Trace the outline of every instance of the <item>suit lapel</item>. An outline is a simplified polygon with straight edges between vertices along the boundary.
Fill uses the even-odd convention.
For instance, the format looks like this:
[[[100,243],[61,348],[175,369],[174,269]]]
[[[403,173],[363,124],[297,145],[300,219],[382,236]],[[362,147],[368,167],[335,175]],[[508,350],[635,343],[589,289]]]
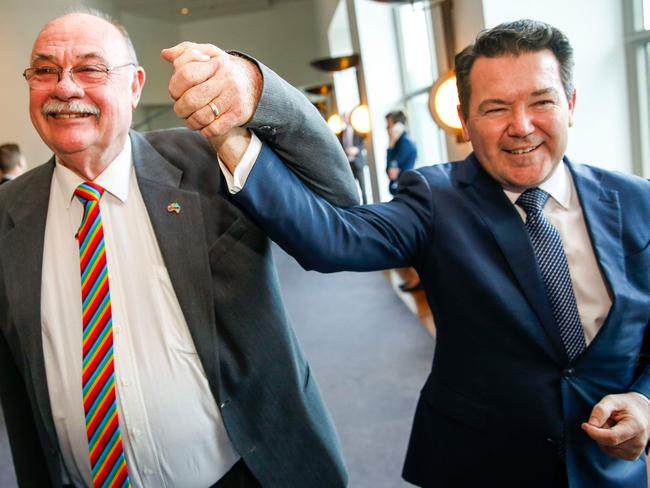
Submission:
[[[621,211],[619,203],[618,192],[610,189],[602,182],[586,167],[573,164],[565,159],[573,178],[594,252],[607,285],[613,296],[613,303],[608,318],[613,316],[613,312],[617,305],[616,296],[619,291],[616,286],[628,282],[619,278],[625,274],[624,268],[625,264],[623,253]],[[608,320],[603,326],[607,326]]]
[[[214,395],[218,400],[219,370],[217,337],[212,294],[212,283],[199,193],[181,189],[182,171],[163,158],[139,133],[131,132],[134,164],[139,187],[163,257],[171,281]],[[176,203],[181,208],[178,213],[171,211],[167,207]]]
[[[6,211],[14,226],[0,241],[0,247],[3,251],[0,255],[11,315],[24,357],[28,359],[25,365],[26,373],[31,378],[25,382],[30,385],[46,429],[52,440],[56,442],[48,391],[42,340],[41,323],[41,291],[44,238],[54,161],[52,160],[14,184],[29,185],[29,191],[16,192],[16,198]]]
[[[549,352],[561,363],[566,362],[567,357],[552,310],[530,241],[524,225],[516,210],[499,185],[480,166],[480,164],[472,153],[458,175],[459,181],[464,184],[469,197],[475,202],[475,208],[493,235],[517,281],[523,294],[539,319],[550,347]]]

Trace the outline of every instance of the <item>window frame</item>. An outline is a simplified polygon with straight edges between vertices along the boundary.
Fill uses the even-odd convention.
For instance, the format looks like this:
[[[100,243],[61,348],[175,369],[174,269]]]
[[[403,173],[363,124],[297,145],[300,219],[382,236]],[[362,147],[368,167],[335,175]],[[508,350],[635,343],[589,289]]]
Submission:
[[[644,29],[643,6],[643,0],[631,0],[622,2],[624,11],[624,24],[630,116],[630,132],[632,151],[632,169],[635,174],[650,178],[650,58],[650,29]],[[650,9],[650,2],[646,1],[646,6]]]
[[[400,9],[406,5],[395,5],[393,9],[393,20],[397,49],[397,56],[400,74],[402,95],[400,102],[409,117],[410,134],[414,141],[418,150],[418,159],[416,163],[416,167],[426,166],[434,163],[441,163],[447,161],[448,157],[444,131],[434,122],[435,134],[428,134],[429,140],[435,138],[436,155],[433,162],[425,159],[425,144],[422,138],[427,137],[420,128],[414,126],[416,119],[411,112],[416,102],[416,98],[429,92],[431,85],[421,87],[414,89],[409,89],[409,84],[406,78],[407,74],[406,65],[404,54],[407,48],[404,44],[404,36],[402,30],[402,24],[400,20]],[[440,74],[438,68],[438,55],[431,4],[421,0],[417,0],[411,3],[410,8],[415,8],[416,3],[424,12],[426,17],[427,33],[430,55],[432,56],[431,73],[432,85]]]

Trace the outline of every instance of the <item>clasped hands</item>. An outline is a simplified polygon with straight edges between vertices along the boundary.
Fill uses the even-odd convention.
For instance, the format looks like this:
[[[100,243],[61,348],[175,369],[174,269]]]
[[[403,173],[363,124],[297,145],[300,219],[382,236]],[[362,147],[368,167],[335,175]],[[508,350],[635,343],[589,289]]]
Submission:
[[[263,82],[261,73],[254,63],[243,58],[229,54],[213,45],[183,42],[173,47],[165,49],[161,52],[161,57],[173,65],[173,72],[169,84],[169,93],[175,102],[173,108],[176,114],[185,121],[187,127],[201,132],[211,143],[232,172],[248,143],[249,133],[244,129],[235,129],[245,125],[253,116],[261,95]],[[232,155],[227,157],[230,148]]]

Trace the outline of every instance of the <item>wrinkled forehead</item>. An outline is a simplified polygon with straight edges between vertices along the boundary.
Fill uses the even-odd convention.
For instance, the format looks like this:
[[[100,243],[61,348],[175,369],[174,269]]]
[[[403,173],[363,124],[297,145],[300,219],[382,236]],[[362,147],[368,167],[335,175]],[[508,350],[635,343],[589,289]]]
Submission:
[[[87,60],[94,62],[102,62],[110,65],[128,61],[128,51],[125,39],[119,30],[108,22],[92,15],[84,14],[71,14],[52,20],[43,27],[34,44],[31,55],[31,61],[42,59],[47,59],[60,64],[68,62],[72,63]]]

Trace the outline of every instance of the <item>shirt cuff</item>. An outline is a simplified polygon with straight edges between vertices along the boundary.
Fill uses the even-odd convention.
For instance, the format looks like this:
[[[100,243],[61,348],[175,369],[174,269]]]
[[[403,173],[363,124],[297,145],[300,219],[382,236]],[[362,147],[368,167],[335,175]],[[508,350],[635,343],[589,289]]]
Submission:
[[[248,177],[261,150],[262,144],[259,138],[251,131],[251,139],[247,148],[235,170],[232,175],[217,153],[218,162],[227,184],[230,194],[237,194],[244,186]]]

